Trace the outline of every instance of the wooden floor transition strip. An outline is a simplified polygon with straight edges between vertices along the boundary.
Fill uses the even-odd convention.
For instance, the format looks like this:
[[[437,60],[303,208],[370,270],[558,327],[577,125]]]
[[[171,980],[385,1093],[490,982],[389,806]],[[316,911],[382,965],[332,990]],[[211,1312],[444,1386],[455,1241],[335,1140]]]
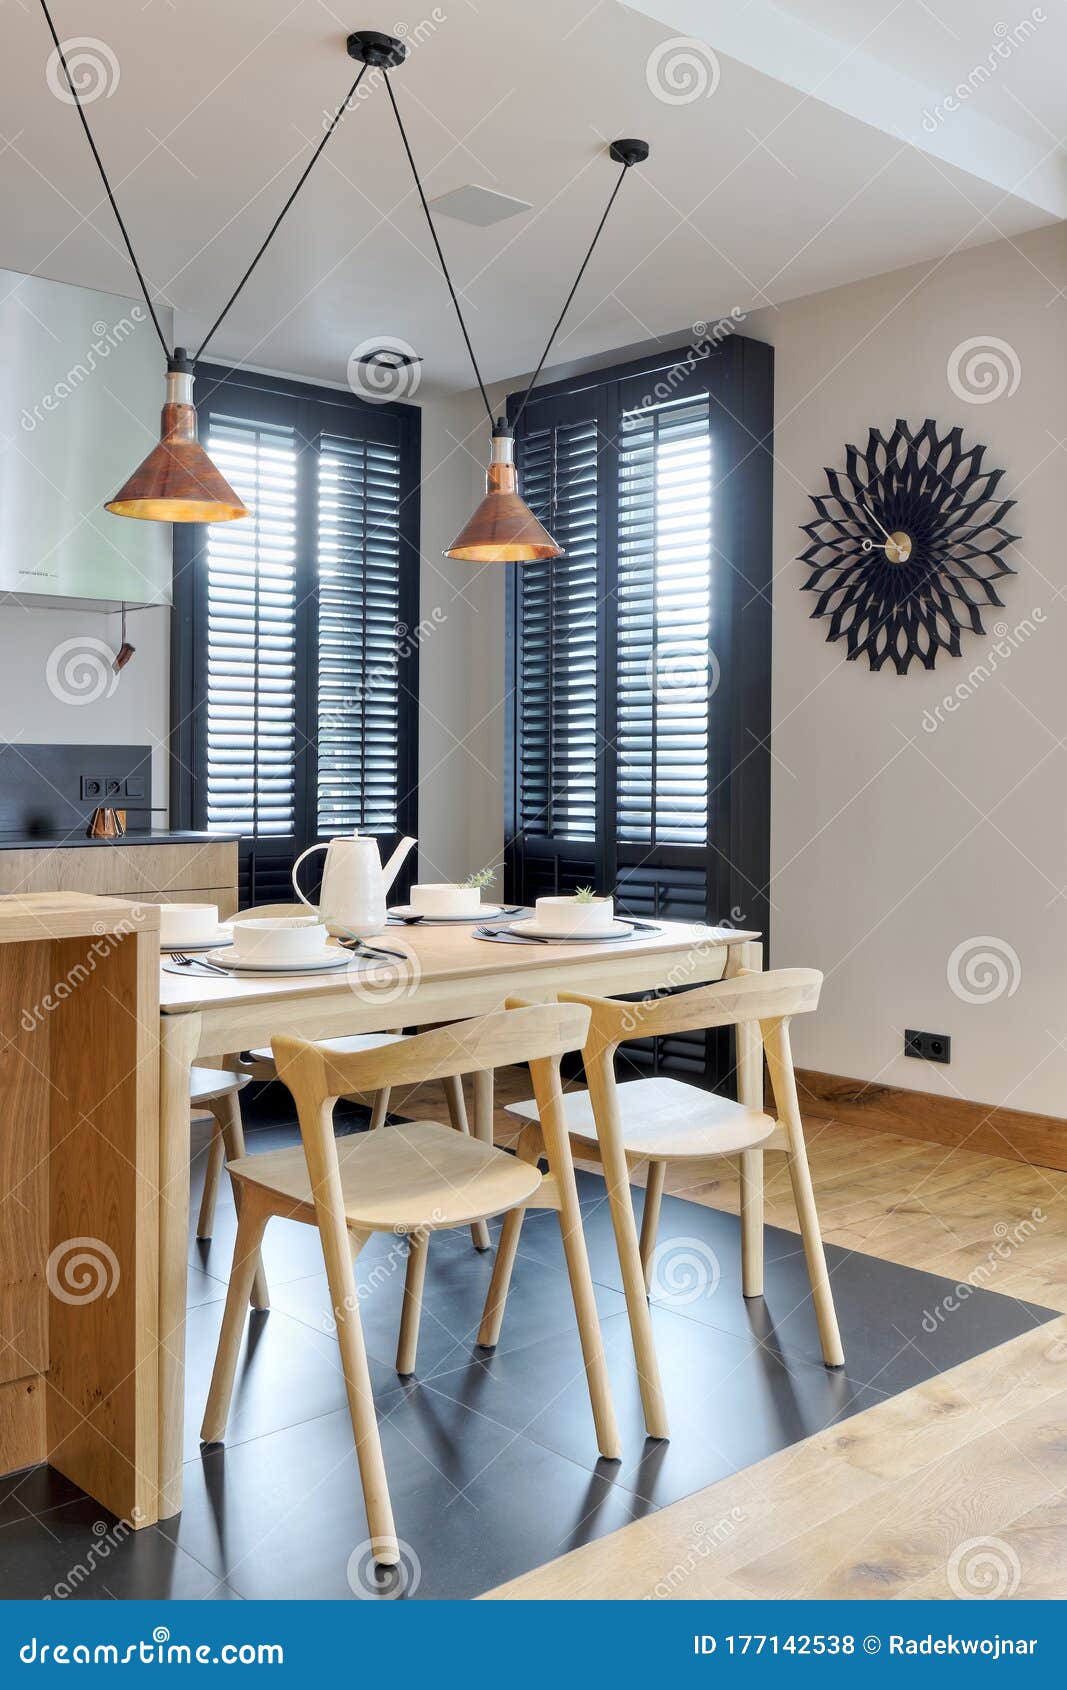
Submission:
[[[941,1599],[981,1596],[1064,1599],[1067,1591],[1067,1320],[1061,1317],[698,1493],[487,1593],[485,1600],[590,1599],[922,1598]]]

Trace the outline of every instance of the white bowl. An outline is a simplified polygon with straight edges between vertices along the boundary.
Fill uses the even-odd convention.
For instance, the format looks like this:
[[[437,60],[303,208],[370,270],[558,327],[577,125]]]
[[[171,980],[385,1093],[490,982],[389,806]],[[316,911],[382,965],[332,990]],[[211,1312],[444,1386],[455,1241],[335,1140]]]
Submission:
[[[201,943],[216,939],[219,926],[219,910],[217,904],[185,903],[163,903],[159,906],[160,914],[160,945],[176,946]]]
[[[448,883],[422,883],[411,886],[410,905],[413,912],[425,916],[445,916],[478,915],[481,903],[481,888]]]
[[[579,901],[573,896],[537,898],[535,908],[535,923],[547,932],[567,934],[610,932],[614,918],[613,897],[599,897],[590,902]]]
[[[232,923],[233,945],[242,960],[253,960],[267,964],[299,962],[314,959],[322,954],[327,944],[327,928],[313,916],[253,918]]]

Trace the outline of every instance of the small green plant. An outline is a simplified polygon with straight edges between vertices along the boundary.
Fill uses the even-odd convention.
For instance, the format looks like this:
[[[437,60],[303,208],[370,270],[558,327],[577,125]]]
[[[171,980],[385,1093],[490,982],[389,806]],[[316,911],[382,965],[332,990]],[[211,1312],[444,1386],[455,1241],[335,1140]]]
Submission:
[[[491,885],[495,879],[496,872],[492,867],[487,867],[468,876],[467,880],[463,883],[464,887],[470,889],[485,888]]]
[[[578,886],[575,892],[575,901],[582,904],[589,904],[596,900],[597,896],[592,886]]]

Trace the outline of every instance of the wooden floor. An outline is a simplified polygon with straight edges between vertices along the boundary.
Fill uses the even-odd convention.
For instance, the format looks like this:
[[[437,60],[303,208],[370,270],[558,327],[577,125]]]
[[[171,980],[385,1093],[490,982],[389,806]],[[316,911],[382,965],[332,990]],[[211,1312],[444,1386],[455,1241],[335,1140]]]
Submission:
[[[953,1598],[996,1590],[1008,1596],[1064,1599],[1067,1594],[1067,1317],[1018,1339],[663,1510],[497,1589],[486,1599],[795,1598]],[[806,1121],[813,1176],[826,1241],[1067,1312],[1067,1175],[979,1153],[906,1139],[826,1120]],[[707,1164],[677,1166],[667,1190],[724,1211],[737,1209],[736,1179],[728,1167],[709,1181]],[[767,1222],[796,1231],[784,1158],[767,1156]],[[505,1102],[531,1094],[526,1075],[515,1071],[498,1075],[496,1133],[504,1144],[515,1136]],[[438,1112],[433,1099],[413,1094],[393,1105],[405,1114]]]

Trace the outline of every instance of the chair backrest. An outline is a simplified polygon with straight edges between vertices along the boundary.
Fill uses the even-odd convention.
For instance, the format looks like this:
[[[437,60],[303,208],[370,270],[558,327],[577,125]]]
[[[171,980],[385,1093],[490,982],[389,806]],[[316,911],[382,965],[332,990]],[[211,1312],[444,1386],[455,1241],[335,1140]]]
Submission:
[[[815,969],[793,968],[760,972],[746,972],[719,982],[670,995],[632,1002],[560,992],[560,1002],[588,1006],[592,1018],[586,1050],[600,1051],[631,1040],[732,1025],[753,1021],[774,1021],[817,1009],[823,975]]]
[[[589,1028],[590,1012],[584,1005],[554,1002],[517,1009],[505,1009],[410,1037],[399,1043],[353,1053],[339,1053],[288,1035],[275,1036],[271,1042],[279,1077],[289,1086],[300,1105],[302,1099],[313,1106],[355,1093],[367,1096],[385,1088],[404,1086],[527,1062],[537,1083],[536,1069],[547,1063],[557,1070],[562,1053],[581,1050]]]
[[[301,914],[310,915],[315,914],[309,907],[294,900],[286,903],[273,903],[250,907],[239,911],[234,915],[226,919],[230,921],[239,921],[254,918],[288,917]]]

